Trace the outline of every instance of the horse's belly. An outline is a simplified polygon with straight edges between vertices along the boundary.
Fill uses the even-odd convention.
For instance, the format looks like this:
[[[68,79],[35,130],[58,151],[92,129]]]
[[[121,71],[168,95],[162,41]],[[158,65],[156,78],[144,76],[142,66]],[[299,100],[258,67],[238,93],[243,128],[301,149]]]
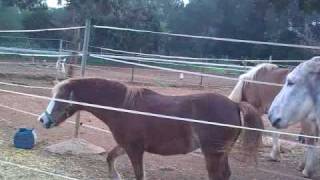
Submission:
[[[166,141],[156,141],[156,140],[147,144],[146,145],[145,150],[150,153],[164,155],[168,155],[185,154],[193,151],[198,148],[199,148],[199,141],[194,138],[188,138],[184,137],[178,138],[180,137],[176,138],[173,138],[169,139]]]

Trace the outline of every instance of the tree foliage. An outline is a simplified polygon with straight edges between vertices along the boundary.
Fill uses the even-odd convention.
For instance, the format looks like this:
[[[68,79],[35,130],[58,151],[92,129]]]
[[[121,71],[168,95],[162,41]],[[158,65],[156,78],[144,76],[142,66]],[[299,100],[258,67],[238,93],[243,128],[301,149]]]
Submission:
[[[190,0],[190,4],[184,4],[183,0],[66,0],[66,7],[61,9],[48,9],[42,0],[1,0],[0,29],[14,29],[21,28],[28,29],[73,26],[83,25],[86,18],[92,19],[92,24],[153,30],[197,35],[266,41],[297,44],[320,45],[320,0],[314,0],[196,0]],[[126,50],[173,55],[241,58],[266,58],[293,59],[308,58],[319,52],[301,49],[224,42],[195,39],[179,38],[138,33],[93,29],[91,36],[91,44],[94,45]],[[81,31],[66,31],[68,32],[26,34],[30,37],[38,37],[61,38],[74,41],[74,45],[81,41]],[[40,44],[40,46],[57,46],[50,44]]]
[[[44,0],[0,0],[0,6],[5,7],[17,7],[21,9],[22,10],[27,9],[31,9],[46,8],[46,4]]]

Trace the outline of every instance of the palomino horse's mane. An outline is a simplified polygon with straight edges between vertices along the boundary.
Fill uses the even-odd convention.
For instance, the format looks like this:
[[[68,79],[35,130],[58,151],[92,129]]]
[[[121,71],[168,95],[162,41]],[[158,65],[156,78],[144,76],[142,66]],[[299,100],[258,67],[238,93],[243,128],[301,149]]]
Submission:
[[[232,91],[230,95],[229,94],[229,99],[230,99],[236,102],[240,102],[242,99],[242,90],[246,83],[245,79],[246,80],[255,80],[257,75],[258,74],[263,71],[277,69],[278,67],[277,65],[273,64],[266,63],[262,63],[249,70],[249,71],[239,77],[239,80],[235,87]]]
[[[261,63],[263,64],[260,64],[251,69],[247,72],[246,73],[241,75],[239,78],[242,79],[255,80],[255,77],[261,72],[266,70],[270,70],[277,69],[278,67],[277,65],[273,64],[265,63]]]

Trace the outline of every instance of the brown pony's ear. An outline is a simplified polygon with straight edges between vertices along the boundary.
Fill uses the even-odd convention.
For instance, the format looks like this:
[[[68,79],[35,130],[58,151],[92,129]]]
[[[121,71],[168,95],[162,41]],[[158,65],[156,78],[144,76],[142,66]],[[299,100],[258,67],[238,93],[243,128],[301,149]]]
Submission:
[[[57,80],[56,80],[52,81],[53,86],[54,85],[56,85],[60,82]]]

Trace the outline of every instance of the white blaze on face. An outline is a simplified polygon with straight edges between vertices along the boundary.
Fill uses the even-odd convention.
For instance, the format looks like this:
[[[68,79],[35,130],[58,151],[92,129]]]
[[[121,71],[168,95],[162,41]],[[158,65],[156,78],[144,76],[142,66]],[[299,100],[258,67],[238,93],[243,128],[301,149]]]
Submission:
[[[55,106],[55,100],[54,100],[56,96],[56,94],[55,94],[50,101],[47,107],[46,112],[50,115],[51,115]]]
[[[46,126],[52,123],[51,121],[50,123],[50,118],[47,116],[50,116],[52,113],[55,106],[55,96],[53,96],[53,97],[50,101],[45,112],[41,114],[39,118],[38,117],[38,121],[39,121],[45,126],[43,127],[48,127]]]
[[[52,114],[55,104],[55,102],[52,98],[52,101],[51,99],[48,105],[46,110],[48,114]]]
[[[45,114],[47,113],[43,113],[39,116],[38,121],[41,121],[42,124],[45,125],[49,123],[49,117]]]

